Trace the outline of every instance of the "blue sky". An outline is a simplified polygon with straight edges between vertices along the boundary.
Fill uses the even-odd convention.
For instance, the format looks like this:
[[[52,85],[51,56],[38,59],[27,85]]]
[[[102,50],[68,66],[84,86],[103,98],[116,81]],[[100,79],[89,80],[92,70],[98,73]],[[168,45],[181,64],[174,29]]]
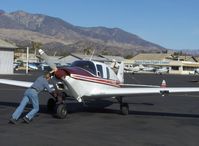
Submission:
[[[61,18],[62,19],[72,24],[85,27],[102,26],[113,28],[117,27],[129,32],[137,35],[144,39],[171,49],[199,49],[199,0],[55,0],[0,0],[1,4],[0,10],[1,9],[7,12],[12,12],[18,10],[23,10],[32,13],[39,13]]]

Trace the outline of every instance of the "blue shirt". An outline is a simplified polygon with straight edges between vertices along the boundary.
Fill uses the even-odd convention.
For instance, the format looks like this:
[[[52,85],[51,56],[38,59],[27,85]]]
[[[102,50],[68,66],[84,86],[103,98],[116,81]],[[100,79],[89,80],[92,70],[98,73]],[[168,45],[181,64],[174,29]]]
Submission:
[[[33,84],[32,84],[31,88],[33,88],[38,92],[40,92],[44,90],[45,89],[49,90],[48,91],[48,92],[52,92],[53,91],[49,86],[48,81],[44,76],[40,76],[40,78],[39,76]]]

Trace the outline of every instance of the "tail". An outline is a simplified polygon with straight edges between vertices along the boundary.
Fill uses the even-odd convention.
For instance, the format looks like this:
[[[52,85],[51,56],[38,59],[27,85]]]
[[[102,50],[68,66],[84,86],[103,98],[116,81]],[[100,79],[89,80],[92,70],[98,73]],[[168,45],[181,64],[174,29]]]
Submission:
[[[123,83],[124,83],[124,62],[121,62],[121,63],[118,70],[117,76],[120,82]]]

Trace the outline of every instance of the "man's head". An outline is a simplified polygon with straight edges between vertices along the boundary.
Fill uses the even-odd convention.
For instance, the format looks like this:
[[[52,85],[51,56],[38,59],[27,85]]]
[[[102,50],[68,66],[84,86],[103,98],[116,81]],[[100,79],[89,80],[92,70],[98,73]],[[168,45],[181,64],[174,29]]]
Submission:
[[[51,78],[51,74],[49,73],[47,73],[43,76],[48,80],[52,79]]]

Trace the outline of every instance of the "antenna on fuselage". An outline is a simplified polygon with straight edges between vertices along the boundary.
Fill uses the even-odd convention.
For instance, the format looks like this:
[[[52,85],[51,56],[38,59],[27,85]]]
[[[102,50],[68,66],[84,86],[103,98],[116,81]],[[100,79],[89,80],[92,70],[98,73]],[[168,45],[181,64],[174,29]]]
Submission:
[[[124,62],[122,61],[119,67],[117,75],[118,78],[121,83],[124,83]]]
[[[93,56],[95,51],[95,49],[94,49],[91,56],[89,60],[92,61]]]

